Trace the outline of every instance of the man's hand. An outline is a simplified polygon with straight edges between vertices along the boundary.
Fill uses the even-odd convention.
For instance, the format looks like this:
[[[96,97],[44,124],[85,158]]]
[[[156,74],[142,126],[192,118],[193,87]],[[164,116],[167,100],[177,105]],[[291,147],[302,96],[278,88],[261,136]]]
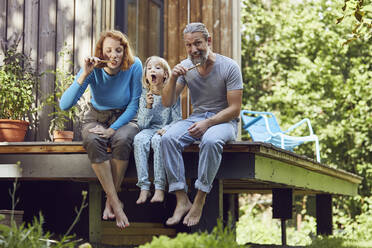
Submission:
[[[182,75],[185,75],[188,70],[188,69],[181,65],[182,64],[178,64],[172,69],[172,73],[171,73],[174,78],[177,78]]]
[[[157,129],[157,134],[159,134],[161,136],[166,133],[166,130],[164,129],[159,129],[158,131]]]
[[[107,139],[111,137],[115,132],[115,130],[111,128],[107,128],[107,129],[99,125],[96,126],[96,127],[89,129],[89,132],[97,134],[101,137],[103,138],[107,138]]]
[[[200,138],[206,131],[211,125],[210,124],[208,119],[204,120],[201,121],[197,122],[196,122],[188,128],[189,133],[192,137],[196,138]]]

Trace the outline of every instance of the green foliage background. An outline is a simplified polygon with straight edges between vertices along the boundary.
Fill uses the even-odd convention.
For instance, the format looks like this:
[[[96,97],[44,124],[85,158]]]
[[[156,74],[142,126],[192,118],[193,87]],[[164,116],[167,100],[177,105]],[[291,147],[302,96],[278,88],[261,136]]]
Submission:
[[[283,129],[306,117],[310,119],[315,132],[320,140],[322,162],[328,165],[349,171],[363,177],[359,192],[363,196],[371,196],[372,174],[372,43],[371,37],[368,41],[355,40],[344,47],[345,35],[352,27],[351,20],[346,19],[340,24],[336,24],[337,17],[341,16],[343,1],[306,1],[274,0],[270,1],[252,0],[244,0],[242,4],[242,64],[244,84],[244,98],[243,109],[275,112]],[[361,212],[361,198],[348,202],[347,206],[352,216]],[[314,158],[314,150],[311,143],[299,148],[297,152]],[[242,138],[248,138],[248,134],[244,134]]]

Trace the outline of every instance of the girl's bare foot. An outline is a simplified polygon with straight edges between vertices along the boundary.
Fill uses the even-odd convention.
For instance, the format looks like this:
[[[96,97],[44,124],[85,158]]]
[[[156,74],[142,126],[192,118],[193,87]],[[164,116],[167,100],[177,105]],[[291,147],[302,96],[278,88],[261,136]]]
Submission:
[[[115,218],[115,216],[111,206],[108,199],[106,199],[105,208],[103,212],[103,217],[101,217],[105,220],[111,219]]]
[[[164,200],[164,191],[162,190],[156,189],[154,195],[150,201],[152,203],[159,202],[163,202]]]
[[[136,204],[142,204],[146,202],[147,200],[151,195],[150,191],[148,190],[141,190],[140,193],[139,197],[136,202]]]
[[[178,224],[181,220],[184,215],[186,215],[192,206],[192,205],[189,199],[187,197],[186,200],[182,201],[177,201],[177,204],[172,217],[168,218],[167,222],[166,220],[166,225],[170,226]]]

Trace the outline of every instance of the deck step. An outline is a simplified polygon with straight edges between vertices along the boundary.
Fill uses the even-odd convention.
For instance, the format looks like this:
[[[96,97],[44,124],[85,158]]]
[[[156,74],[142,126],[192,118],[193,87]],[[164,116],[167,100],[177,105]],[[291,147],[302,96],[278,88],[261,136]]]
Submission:
[[[131,222],[129,227],[122,230],[116,227],[116,223],[113,221],[102,221],[101,228],[101,242],[102,244],[119,246],[117,245],[139,245],[144,244],[151,241],[154,236],[166,235],[172,237],[176,237],[176,229],[166,227],[161,223],[135,222]]]

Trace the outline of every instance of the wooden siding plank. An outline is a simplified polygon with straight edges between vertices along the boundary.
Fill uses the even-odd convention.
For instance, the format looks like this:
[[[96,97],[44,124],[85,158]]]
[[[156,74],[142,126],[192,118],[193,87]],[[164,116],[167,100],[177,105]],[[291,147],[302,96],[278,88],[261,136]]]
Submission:
[[[213,41],[213,4],[213,0],[204,0],[202,4],[202,24],[203,22],[206,26]]]
[[[188,23],[188,0],[179,0],[179,6],[178,13],[179,17],[178,36],[177,35],[178,40],[176,44],[178,44],[178,52],[177,56],[178,58],[176,64],[180,63],[180,62],[186,58],[187,58],[187,55],[185,47],[183,40],[183,31],[184,29]],[[182,118],[185,119],[190,115],[190,104],[189,91],[186,85],[180,96]]]
[[[232,46],[231,39],[231,1],[229,0],[221,0],[221,9],[220,7],[221,13],[221,31],[220,35],[221,43],[221,54],[226,55],[224,56],[230,57],[232,56],[231,51],[231,44]]]
[[[168,21],[167,23],[168,17],[168,0],[164,0],[164,6],[163,4],[164,12],[163,20],[164,26],[164,31],[163,36],[164,48],[163,57],[166,58],[168,57]]]
[[[8,40],[12,38],[14,39],[20,37],[21,37],[20,42],[17,48],[18,52],[23,52],[23,29],[24,7],[24,0],[8,0],[8,7],[7,12],[8,10],[7,23],[7,36]]]
[[[67,62],[68,61],[73,61],[73,54],[65,54],[64,58],[60,58],[58,55],[59,52],[66,47],[69,51],[73,52],[74,43],[73,45],[74,39],[74,1],[58,1],[57,12],[57,21],[56,44],[56,63],[58,68],[62,68],[64,65],[64,69],[69,71],[73,69],[69,64],[65,65],[62,64],[63,61]]]
[[[38,34],[39,28],[38,30],[39,25],[38,21],[39,11],[39,1],[25,1],[25,20],[28,20],[25,22],[24,31],[24,53],[28,55],[29,55],[32,60],[31,64],[33,68],[37,69],[38,49]]]
[[[201,0],[190,0],[190,22],[202,22],[202,5],[203,1]]]
[[[7,23],[7,1],[5,0],[1,1],[0,2],[0,42],[4,41],[4,38],[7,37],[6,30],[7,32],[7,27],[6,29]],[[0,64],[1,66],[4,58],[4,55],[2,49],[0,49]],[[0,44],[1,46],[1,42]]]
[[[44,0],[40,2],[40,13],[48,13],[46,14],[41,14],[39,18],[40,18],[39,27],[39,47],[38,49],[39,53],[38,68],[40,73],[55,69],[55,49],[56,27],[56,0]],[[49,138],[48,130],[51,118],[47,115],[53,111],[53,108],[51,106],[45,106],[39,113],[39,123],[37,133],[37,140],[48,140]],[[54,90],[54,82],[53,84],[55,78],[53,74],[47,73],[40,79],[40,92],[42,92],[38,100],[39,106],[49,94],[53,94]]]
[[[168,55],[167,60],[172,69],[177,63],[178,61],[178,46],[174,45],[173,44],[178,44],[179,40],[178,34],[179,34],[179,28],[178,10],[179,2],[177,1],[169,1],[168,10],[168,40],[169,44],[172,44],[168,46]]]
[[[24,53],[31,58],[31,66],[36,70],[38,70],[38,47],[39,25],[39,1],[25,1],[24,12],[25,17],[24,28],[24,35],[23,39],[24,43]],[[36,140],[36,129],[30,129],[27,133],[25,140]],[[34,121],[35,116],[29,116],[30,121]],[[32,107],[35,108],[37,103],[35,102]],[[36,89],[33,94],[37,95]]]
[[[92,40],[92,0],[77,0],[75,8],[75,41],[74,39],[75,47],[75,57],[74,59],[75,73],[81,68],[83,67],[83,63],[84,59],[92,54],[91,40]]]
[[[101,27],[102,19],[102,11],[101,13],[102,5],[102,1],[100,0],[93,0],[93,30],[92,39],[93,47],[92,51],[94,54],[95,45],[99,38],[100,34],[102,31],[102,25]]]
[[[221,42],[220,29],[221,25],[220,14],[220,0],[213,0],[213,35],[212,39],[213,43],[212,47],[214,52],[221,53],[221,49],[220,46]]]
[[[149,40],[149,36],[147,28],[148,28],[149,16],[149,2],[147,1],[139,1],[138,4],[138,23],[137,32],[138,38],[136,46],[137,46],[137,56],[142,60],[140,61],[145,61],[149,50],[148,45]],[[155,25],[157,24],[152,24]]]

